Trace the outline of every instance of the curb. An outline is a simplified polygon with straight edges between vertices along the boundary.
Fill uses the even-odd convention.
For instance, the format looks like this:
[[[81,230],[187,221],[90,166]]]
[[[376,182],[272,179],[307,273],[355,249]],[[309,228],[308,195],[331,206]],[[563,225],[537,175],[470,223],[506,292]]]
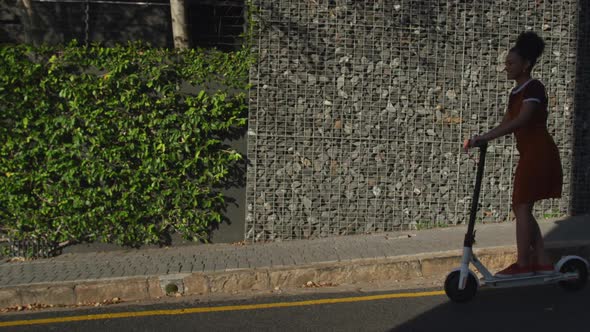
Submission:
[[[30,304],[59,305],[72,305],[99,302],[116,298],[125,301],[155,300],[167,296],[166,288],[172,286],[175,292],[184,295],[234,295],[255,291],[268,291],[301,288],[310,281],[315,284],[346,285],[363,284],[398,287],[405,282],[444,278],[449,271],[458,266],[462,253],[461,249],[449,251],[382,258],[360,259],[343,262],[324,262],[315,264],[254,269],[237,269],[220,272],[203,272],[155,276],[145,276],[18,285],[0,287],[0,307],[23,306]],[[479,259],[491,270],[499,269],[513,262],[516,257],[516,246],[503,246],[475,249]],[[552,259],[568,254],[576,254],[588,259],[590,255],[590,241],[573,243],[548,243],[547,251]]]

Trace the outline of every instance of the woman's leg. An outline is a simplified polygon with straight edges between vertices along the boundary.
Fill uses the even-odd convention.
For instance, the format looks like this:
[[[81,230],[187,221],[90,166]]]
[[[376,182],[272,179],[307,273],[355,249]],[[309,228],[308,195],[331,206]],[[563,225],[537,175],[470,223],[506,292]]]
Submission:
[[[532,204],[527,204],[515,203],[512,207],[516,217],[516,231],[517,253],[517,262],[519,266],[524,267],[530,266],[533,262],[531,260],[531,252],[530,250],[533,239],[532,235],[533,233],[531,217]]]
[[[532,240],[531,247],[534,258],[533,264],[542,265],[550,265],[551,263],[545,251],[544,244],[544,240],[537,221],[531,211],[530,217],[532,222]]]
[[[516,229],[518,265],[522,267],[529,266],[533,264],[545,265],[550,263],[545,253],[543,237],[538,224],[532,213],[534,203],[521,203],[517,204],[514,204],[513,208],[516,218]],[[535,256],[533,261],[531,256]]]

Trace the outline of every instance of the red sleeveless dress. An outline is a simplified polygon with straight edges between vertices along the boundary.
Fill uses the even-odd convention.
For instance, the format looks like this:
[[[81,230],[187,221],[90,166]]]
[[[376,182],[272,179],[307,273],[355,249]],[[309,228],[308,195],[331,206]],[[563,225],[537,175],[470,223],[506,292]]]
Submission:
[[[537,102],[541,107],[537,109],[529,123],[514,132],[520,157],[515,174],[512,202],[516,204],[521,203],[533,203],[539,200],[553,198],[560,198],[562,193],[563,173],[558,149],[547,129],[547,121],[548,113],[547,109],[548,99],[544,85],[536,79],[532,79],[511,91],[508,108],[508,114],[510,121],[518,116],[524,102]]]

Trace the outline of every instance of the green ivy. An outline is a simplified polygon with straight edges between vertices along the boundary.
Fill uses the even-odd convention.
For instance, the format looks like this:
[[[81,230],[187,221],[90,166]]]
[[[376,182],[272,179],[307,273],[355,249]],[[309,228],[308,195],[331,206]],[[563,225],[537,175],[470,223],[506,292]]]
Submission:
[[[195,49],[185,50],[156,49],[136,42],[105,49],[99,45],[81,46],[75,42],[63,47],[2,46],[0,52],[0,231],[14,240],[42,238],[51,241],[101,241],[133,246],[160,242],[165,235],[175,230],[187,239],[205,239],[210,225],[220,222],[225,197],[212,189],[223,182],[231,168],[242,156],[224,145],[221,140],[229,131],[246,125],[248,72],[253,60],[249,48],[230,53]]]

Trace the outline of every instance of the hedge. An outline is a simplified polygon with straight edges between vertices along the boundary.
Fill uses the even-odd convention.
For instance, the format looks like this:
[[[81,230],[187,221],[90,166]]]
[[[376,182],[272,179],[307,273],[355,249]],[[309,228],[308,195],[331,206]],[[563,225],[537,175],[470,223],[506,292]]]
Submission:
[[[62,47],[1,46],[0,54],[0,232],[13,241],[37,239],[52,243],[98,241],[134,246],[162,242],[170,232],[178,232],[186,239],[205,240],[210,226],[221,221],[225,197],[214,189],[222,183],[241,155],[223,144],[223,139],[231,130],[246,126],[248,72],[252,59],[247,49],[229,53],[194,49],[186,50],[157,49],[138,43],[106,48],[99,45],[80,46],[74,42]]]

